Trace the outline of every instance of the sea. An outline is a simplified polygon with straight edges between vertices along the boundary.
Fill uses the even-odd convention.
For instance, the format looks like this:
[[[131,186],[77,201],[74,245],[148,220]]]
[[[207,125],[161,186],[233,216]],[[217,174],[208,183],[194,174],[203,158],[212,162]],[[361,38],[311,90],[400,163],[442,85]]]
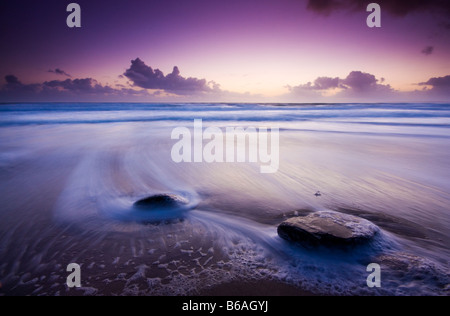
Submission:
[[[270,283],[281,295],[297,291],[324,295],[450,295],[450,104],[258,104],[214,103],[145,104],[141,103],[0,103],[0,296],[17,295],[206,295],[210,293],[246,295],[250,293],[271,294]],[[177,127],[193,130],[195,120],[202,120],[204,129],[210,127],[224,130],[228,127],[278,128],[279,132],[279,165],[275,173],[262,173],[259,162],[175,162],[172,153],[176,141],[172,133]],[[277,226],[287,219],[325,210],[330,210],[365,218],[380,227],[380,233],[369,243],[348,248],[321,246],[308,247],[283,240],[277,233]],[[166,210],[150,211],[143,221],[134,206],[135,201],[158,194],[174,194],[186,200],[188,207],[176,216]],[[67,265],[75,263],[81,267],[81,286],[74,289],[67,286]],[[367,268],[372,262],[381,266],[381,287],[369,287],[367,280],[371,272]],[[240,284],[235,293],[231,287]]]

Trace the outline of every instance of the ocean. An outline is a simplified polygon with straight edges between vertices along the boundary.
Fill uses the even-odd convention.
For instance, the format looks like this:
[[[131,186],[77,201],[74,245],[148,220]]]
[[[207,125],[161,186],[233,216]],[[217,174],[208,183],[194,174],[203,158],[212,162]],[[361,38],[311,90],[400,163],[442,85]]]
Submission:
[[[450,104],[226,104],[26,103],[28,104],[0,104],[0,295],[188,295],[270,293],[270,285],[281,294],[309,293],[332,295],[449,295],[450,217]],[[174,128],[182,127],[193,130],[195,120],[202,120],[203,128],[252,127],[279,128],[279,168],[273,173],[260,173],[261,164],[253,162],[173,162],[171,152],[176,140],[171,138]],[[277,236],[277,226],[286,219],[324,210],[331,210],[366,218],[380,227],[381,233],[371,243],[350,249],[323,247],[308,248],[289,243]],[[143,198],[158,194],[176,194],[188,200],[189,209],[174,218],[158,213],[157,220],[140,221],[136,219],[133,203]],[[67,267],[71,262],[81,265],[81,287],[72,289],[66,286]],[[367,266],[371,263],[381,264],[381,288],[367,287]],[[238,293],[229,289],[240,284]]]

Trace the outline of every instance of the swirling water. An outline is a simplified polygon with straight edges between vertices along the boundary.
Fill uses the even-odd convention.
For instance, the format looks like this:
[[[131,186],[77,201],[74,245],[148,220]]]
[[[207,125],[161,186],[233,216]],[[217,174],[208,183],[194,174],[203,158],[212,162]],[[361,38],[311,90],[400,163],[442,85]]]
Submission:
[[[0,294],[65,295],[75,294],[162,295],[202,294],[220,284],[268,280],[321,294],[383,294],[448,295],[449,285],[448,267],[450,232],[450,105],[444,104],[118,104],[94,104],[4,104],[0,106],[0,277]],[[280,168],[275,174],[261,174],[259,165],[254,163],[176,163],[171,160],[172,129],[182,126],[192,128],[194,119],[202,119],[205,127],[280,127]],[[325,209],[330,209],[364,217],[380,226],[382,234],[370,244],[350,251],[335,249],[306,249],[286,243],[276,235],[277,225],[287,218]],[[188,200],[188,209],[176,220],[165,218],[164,211],[157,214],[158,223],[141,222],[132,204],[141,198],[160,193],[177,194]],[[71,262],[80,263],[83,272],[82,289],[70,290],[65,286],[66,267]],[[373,262],[381,262],[383,282],[380,289],[368,289],[366,266]],[[320,190],[323,196],[313,195]]]

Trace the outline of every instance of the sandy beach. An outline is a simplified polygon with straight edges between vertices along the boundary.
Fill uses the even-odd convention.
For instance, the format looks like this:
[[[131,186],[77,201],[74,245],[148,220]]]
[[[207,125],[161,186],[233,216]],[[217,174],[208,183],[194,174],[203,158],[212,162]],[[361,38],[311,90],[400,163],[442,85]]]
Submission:
[[[408,123],[403,127],[393,126],[388,134],[373,124],[358,133],[361,126],[342,122],[342,118],[329,119],[333,109],[255,107],[252,113],[234,107],[228,121],[206,121],[206,125],[245,126],[254,122],[255,113],[264,116],[264,110],[276,111],[280,119],[271,123],[280,127],[280,170],[274,174],[262,174],[257,163],[178,164],[170,160],[171,141],[170,134],[174,126],[189,126],[193,121],[181,119],[148,122],[82,123],[76,113],[72,113],[75,122],[36,124],[36,120],[47,120],[45,113],[36,113],[32,124],[25,124],[22,116],[10,112],[0,128],[0,258],[0,295],[194,295],[209,296],[232,295],[254,296],[269,295],[448,295],[449,202],[450,198],[448,182],[450,154],[448,127],[416,127],[412,134]],[[332,210],[365,218],[379,226],[383,233],[370,245],[347,251],[326,248],[306,249],[283,240],[277,234],[277,226],[286,219],[323,210]],[[171,193],[185,196],[192,207],[176,219],[154,223],[140,222],[127,215],[133,203],[144,197],[161,193]],[[376,261],[385,264],[382,289],[370,289],[366,286],[367,264]],[[68,289],[66,266],[75,262],[81,266],[82,288]],[[317,118],[306,121],[283,121],[283,115],[308,115],[322,111],[326,119]],[[214,108],[198,108],[191,111],[202,117],[217,115]],[[369,115],[364,107],[353,112],[365,118]],[[241,120],[234,120],[236,112],[240,114]],[[99,122],[103,113],[96,113]],[[314,195],[320,189],[322,196]]]

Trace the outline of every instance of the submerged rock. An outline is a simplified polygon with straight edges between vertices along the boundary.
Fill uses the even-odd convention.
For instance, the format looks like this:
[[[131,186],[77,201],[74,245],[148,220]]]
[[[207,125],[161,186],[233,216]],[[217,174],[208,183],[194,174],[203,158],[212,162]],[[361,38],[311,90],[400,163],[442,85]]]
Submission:
[[[131,208],[121,214],[127,220],[128,220],[144,224],[150,224],[171,223],[179,220],[183,220],[188,211],[194,209],[197,205],[197,200],[187,193],[181,193],[180,195],[176,194],[158,194],[136,201]]]
[[[383,254],[371,260],[377,263],[383,268],[382,286],[385,283],[396,289],[395,295],[437,295],[448,296],[450,293],[450,270],[427,258],[419,257],[415,255],[402,252],[395,252],[397,253]]]
[[[172,194],[158,194],[160,195],[155,195],[138,201],[134,203],[134,207],[145,210],[160,210],[167,209],[171,210],[184,207],[189,202],[185,198]]]
[[[360,244],[369,241],[379,232],[379,228],[374,224],[367,220],[357,217],[332,211],[320,211],[308,215],[304,217],[297,217],[289,219],[278,226],[278,233],[281,238],[293,242],[309,246],[313,246],[324,245],[328,246]]]

